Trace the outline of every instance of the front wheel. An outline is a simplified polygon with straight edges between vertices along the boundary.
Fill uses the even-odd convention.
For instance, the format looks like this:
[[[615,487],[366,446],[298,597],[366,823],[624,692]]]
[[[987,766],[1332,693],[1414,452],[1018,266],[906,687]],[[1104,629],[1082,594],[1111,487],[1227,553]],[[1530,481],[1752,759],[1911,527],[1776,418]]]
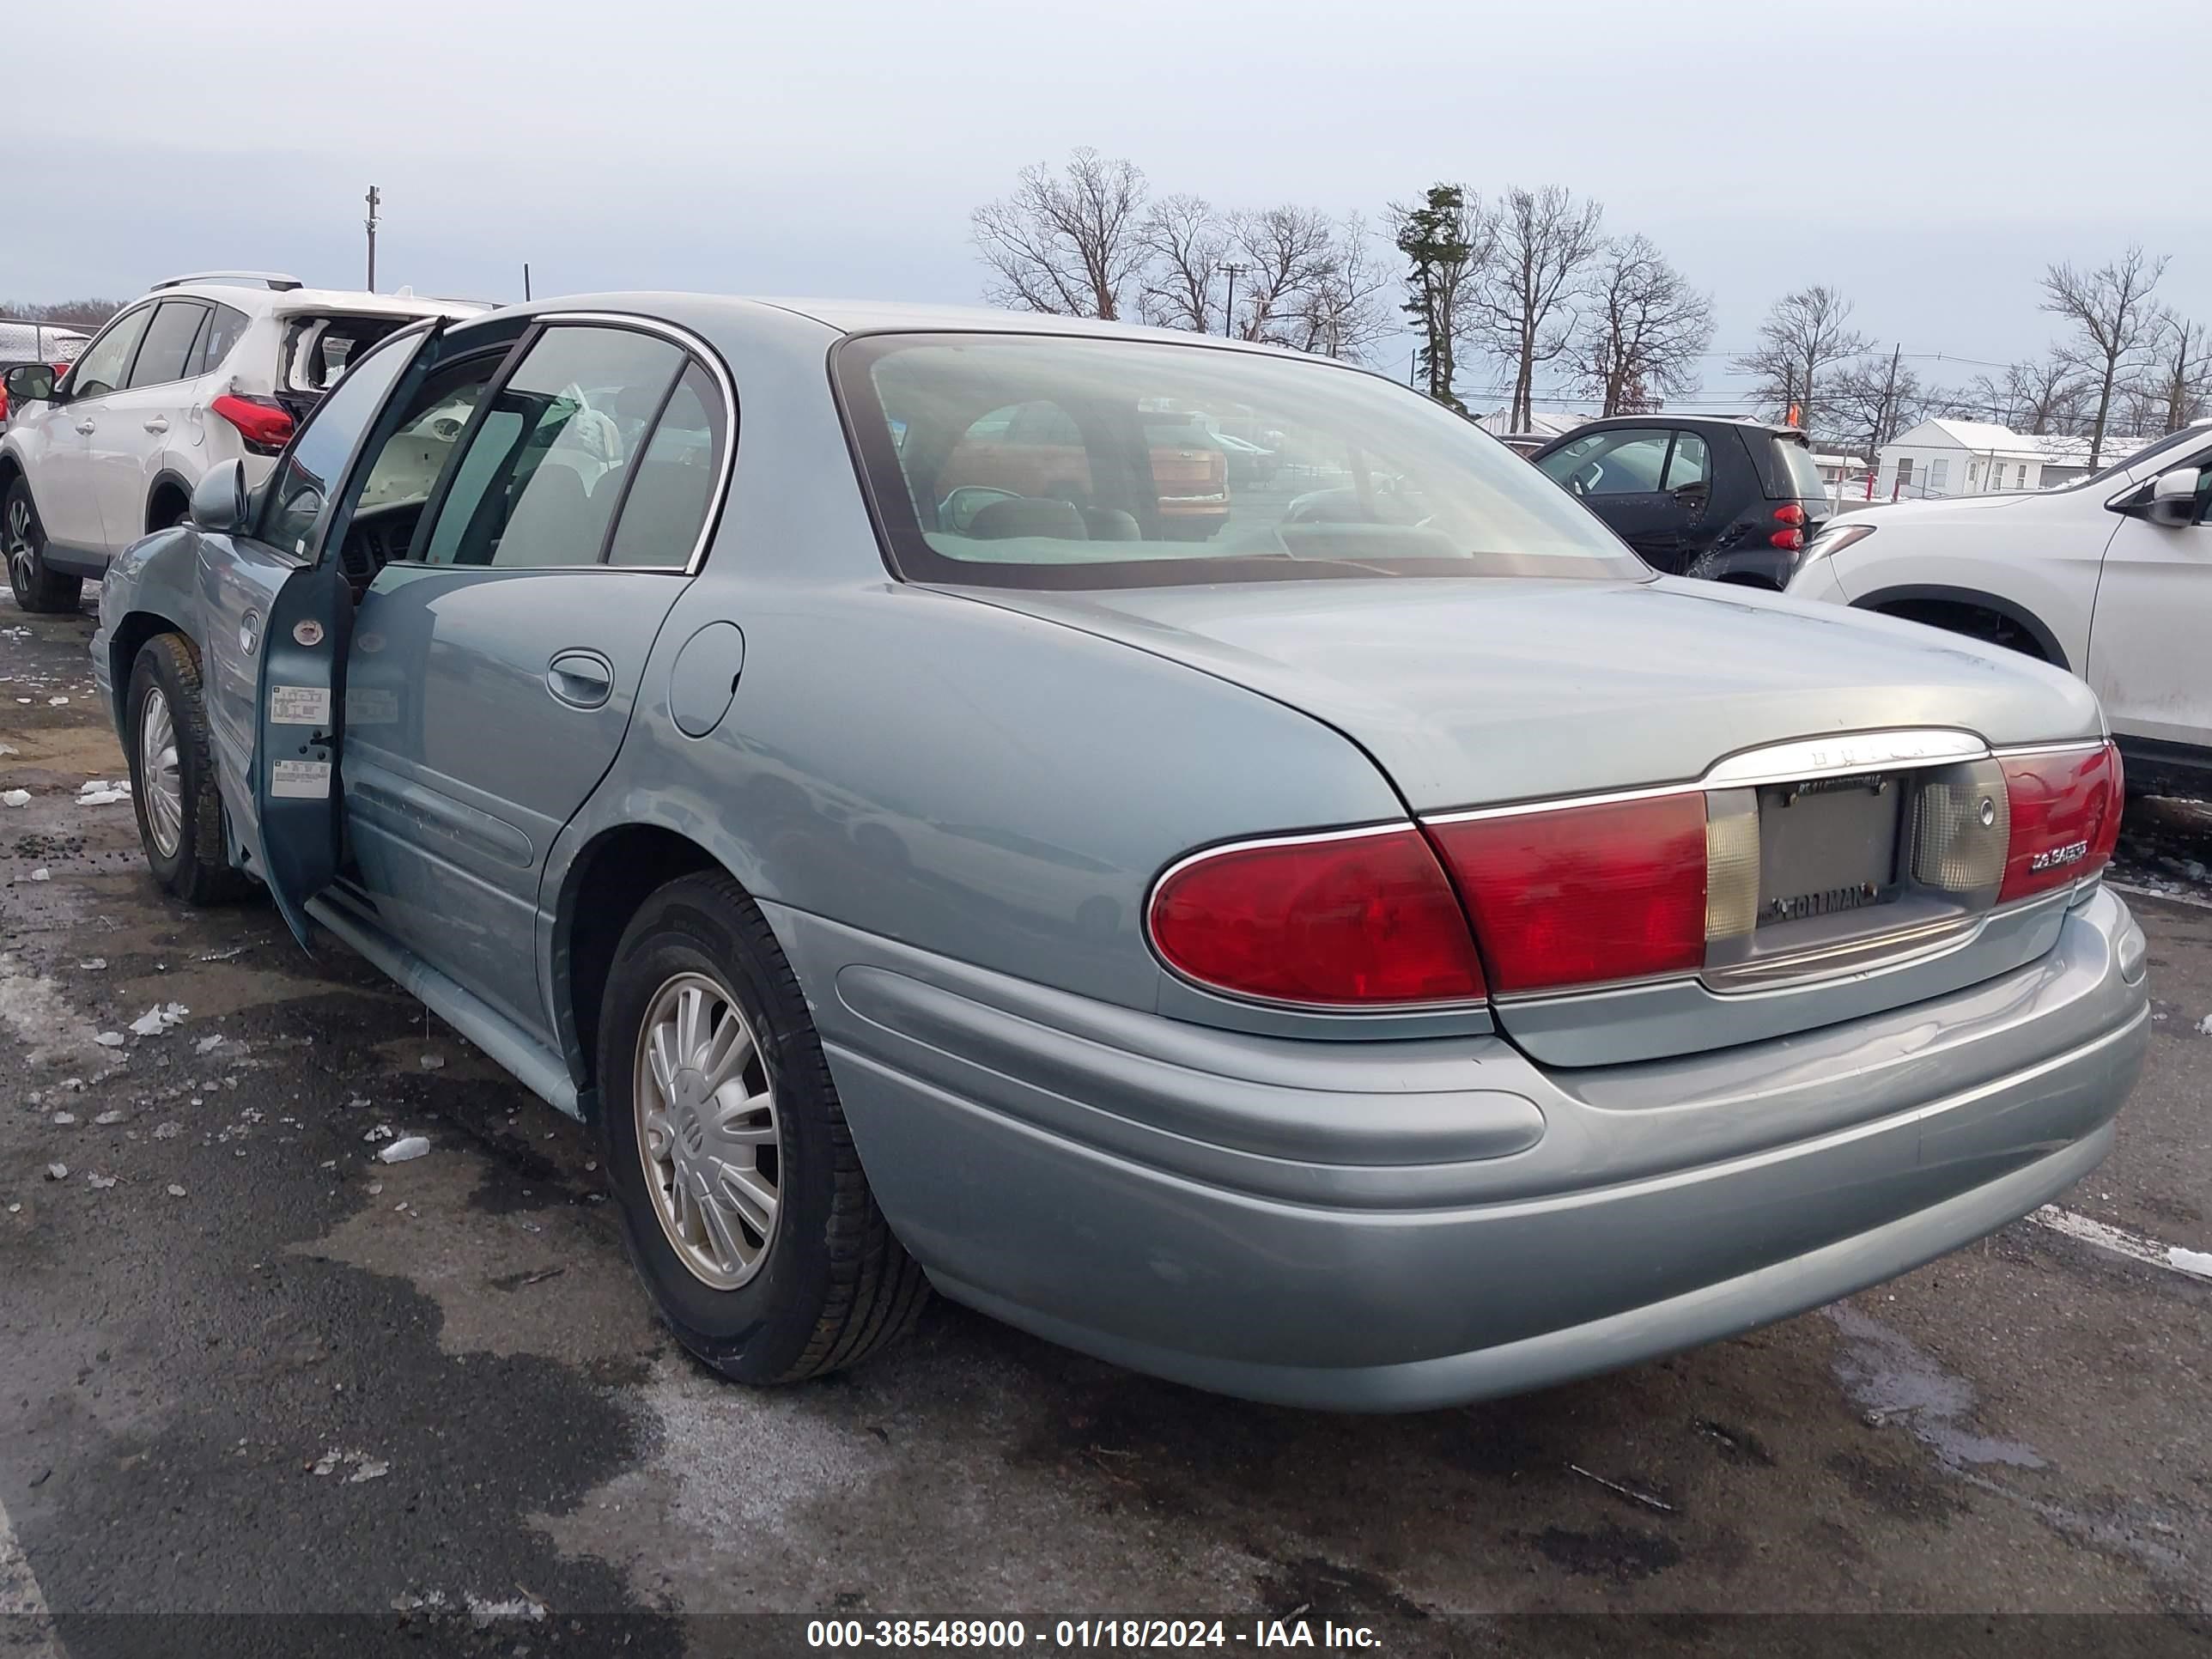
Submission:
[[[135,810],[147,862],[158,884],[171,895],[198,906],[238,900],[250,890],[250,879],[230,866],[197,654],[183,635],[164,632],[143,646],[132,666],[126,694],[128,755]]]
[[[76,609],[81,600],[82,578],[50,571],[45,562],[46,539],[27,480],[19,477],[11,482],[0,508],[0,544],[4,545],[10,585],[17,606],[28,612],[62,612]]]
[[[599,1054],[601,1141],[630,1257],[677,1338],[697,1357],[737,1381],[759,1384],[799,1381],[854,1364],[910,1330],[928,1296],[926,1278],[890,1233],[866,1181],[799,986],[759,909],[729,877],[714,872],[683,878],[652,895],[632,920],[617,948],[602,1006]]]

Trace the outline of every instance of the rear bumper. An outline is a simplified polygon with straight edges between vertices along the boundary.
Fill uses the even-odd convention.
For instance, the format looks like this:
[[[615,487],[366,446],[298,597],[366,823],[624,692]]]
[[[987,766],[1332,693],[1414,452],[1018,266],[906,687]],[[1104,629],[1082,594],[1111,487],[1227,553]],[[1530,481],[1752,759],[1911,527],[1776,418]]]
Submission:
[[[1251,1398],[1346,1409],[1417,1409],[1512,1392],[1613,1368],[1755,1327],[1892,1276],[1990,1232],[2059,1194],[2102,1158],[2148,1041],[2142,936],[2118,898],[2101,889],[2069,914],[2048,957],[1967,990],[1814,1033],[1665,1061],[1546,1073],[1495,1036],[1374,1043],[1294,1042],[1221,1032],[1040,991],[786,912],[772,915],[814,996],[835,1075],[872,1184],[894,1228],[945,1293],[1050,1339],[1152,1373]]]

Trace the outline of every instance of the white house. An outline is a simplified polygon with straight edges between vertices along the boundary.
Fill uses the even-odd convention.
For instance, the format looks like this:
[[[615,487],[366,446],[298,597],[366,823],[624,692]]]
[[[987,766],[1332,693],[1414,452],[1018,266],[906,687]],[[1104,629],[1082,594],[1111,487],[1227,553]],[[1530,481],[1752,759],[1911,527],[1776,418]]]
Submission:
[[[1937,417],[1919,423],[1881,448],[1875,493],[1876,501],[1942,497],[2045,489],[2077,481],[2089,473],[2087,439],[2046,434],[2023,434],[1999,424]],[[2111,465],[2133,453],[2146,441],[2108,434],[2099,465]]]

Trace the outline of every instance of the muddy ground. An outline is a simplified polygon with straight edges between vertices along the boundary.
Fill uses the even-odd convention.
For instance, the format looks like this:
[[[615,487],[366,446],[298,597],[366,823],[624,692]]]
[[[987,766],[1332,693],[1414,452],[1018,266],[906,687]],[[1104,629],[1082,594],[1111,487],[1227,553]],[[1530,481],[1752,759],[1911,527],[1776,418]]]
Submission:
[[[2070,1627],[2101,1651],[2196,1644],[2212,1626],[2212,1284],[2154,1260],[2166,1246],[2212,1251],[2211,842],[2185,811],[2142,814],[2121,875],[2149,933],[2158,1023],[2116,1154],[2064,1206],[2152,1245],[2130,1255],[2033,1222],[1850,1302],[1692,1354],[1528,1398],[1403,1419],[1318,1416],[1220,1400],[1118,1371],[940,1304],[910,1346],[853,1374],[787,1393],[749,1393],[704,1374],[662,1336],[624,1261],[590,1140],[335,943],[310,960],[264,903],[195,913],[159,895],[143,870],[130,803],[81,805],[82,786],[122,772],[84,665],[91,617],[26,617],[0,599],[0,784],[31,799],[0,811],[0,1654],[57,1642],[72,1654],[289,1650],[323,1626],[271,1620],[226,1627],[185,1614],[341,1614],[349,1655],[399,1632],[408,1650],[707,1652],[716,1638],[702,1613],[1061,1617],[1132,1613],[1231,1618],[1230,1646],[1259,1618],[1331,1619],[1389,1632],[1388,1647],[1515,1648],[1522,1613],[2125,1613],[2148,1617]],[[375,1158],[386,1134],[427,1134],[429,1156],[390,1167]],[[173,1002],[185,1012],[152,1036],[131,1024]],[[1720,1642],[1731,1626],[1700,1619],[1670,1633]]]

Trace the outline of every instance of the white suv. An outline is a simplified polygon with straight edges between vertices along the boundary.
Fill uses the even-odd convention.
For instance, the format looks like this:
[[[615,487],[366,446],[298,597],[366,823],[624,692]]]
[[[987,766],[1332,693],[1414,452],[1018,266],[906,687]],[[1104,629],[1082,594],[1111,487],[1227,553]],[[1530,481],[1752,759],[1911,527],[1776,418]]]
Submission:
[[[2207,672],[2208,641],[2212,641],[2212,422],[2197,422],[2076,484],[2038,493],[1988,495],[1881,506],[1834,519],[1806,550],[1787,592],[1910,619],[2002,643],[2077,674],[2098,693],[2127,764],[2130,787],[2175,788],[2196,795],[2212,788],[2212,672]]]
[[[295,278],[269,272],[211,272],[168,280],[116,316],[78,355],[58,386],[51,368],[30,364],[7,374],[11,419],[0,443],[0,537],[16,603],[27,611],[67,610],[77,605],[82,578],[102,576],[111,556],[142,537],[181,520],[198,479],[224,461],[243,459],[249,485],[261,482],[299,421],[362,350],[412,319],[473,314],[485,307],[465,302],[307,289]]]

